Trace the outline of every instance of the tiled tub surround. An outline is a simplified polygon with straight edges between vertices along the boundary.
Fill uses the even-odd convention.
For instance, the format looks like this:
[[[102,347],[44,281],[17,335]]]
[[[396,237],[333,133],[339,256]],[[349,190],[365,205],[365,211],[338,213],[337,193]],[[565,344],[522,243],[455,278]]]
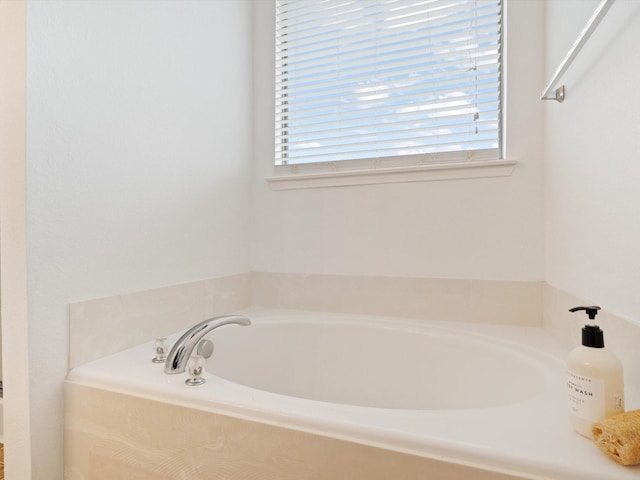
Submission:
[[[227,313],[252,305],[271,307],[394,316],[460,322],[523,325],[540,325],[542,284],[538,282],[522,282],[332,275],[253,272],[70,304],[70,368],[134,346],[153,338],[170,334],[210,317]]]
[[[455,465],[442,460],[427,458],[345,440],[250,420],[241,416],[209,411],[68,382],[66,388],[67,415],[65,437],[65,480],[103,480],[128,479],[165,480],[187,479],[192,480],[258,480],[378,480],[401,479],[510,480],[514,477],[492,472],[483,472],[464,465]]]
[[[242,274],[182,284],[150,290],[75,303],[70,305],[70,337],[69,366],[72,368],[87,362],[140,344],[154,338],[165,336],[211,317],[247,307],[250,301],[250,273]]]
[[[546,392],[546,406],[541,398],[508,407],[452,411],[423,411],[422,438],[428,445],[427,451],[394,442],[358,438],[347,430],[359,417],[351,409],[346,427],[313,412],[313,418],[321,423],[296,425],[289,411],[269,417],[237,402],[225,402],[219,391],[211,398],[205,390],[183,386],[183,379],[168,378],[155,371],[162,384],[141,386],[140,380],[154,382],[152,375],[129,368],[134,362],[117,356],[78,368],[67,383],[65,454],[66,478],[182,478],[176,472],[184,472],[185,478],[342,479],[424,478],[426,471],[437,479],[499,480],[517,478],[587,479],[638,478],[638,468],[622,468],[603,456],[592,443],[572,432],[566,418],[563,386],[554,393]],[[565,354],[579,342],[579,332],[584,320],[566,312],[574,305],[591,303],[539,282],[491,282],[405,278],[253,273],[71,305],[71,337],[72,367],[143,342],[140,369],[154,368],[148,360],[151,338],[185,328],[207,316],[237,311],[251,303],[255,305],[420,318],[471,331],[477,328],[492,335],[514,335],[555,358],[557,382],[563,383]],[[635,321],[612,316],[603,305],[601,325],[605,328],[607,345],[621,358],[625,368],[627,409],[640,408],[638,381],[640,377],[640,329]],[[118,358],[125,362],[102,378],[90,369]],[[175,394],[206,395],[206,404]],[[371,430],[394,435],[402,425]],[[514,446],[527,451],[527,457],[512,456]],[[397,419],[402,410],[389,410],[384,414]],[[450,449],[465,443],[476,451]],[[206,293],[203,308],[201,298],[205,284],[213,288]],[[484,470],[501,465],[502,474]],[[405,424],[415,425],[415,421],[405,419]],[[331,412],[332,404],[322,404]]]
[[[389,478],[455,480],[524,479],[585,480],[636,479],[640,470],[617,465],[598,451],[594,444],[573,432],[566,416],[565,405],[563,349],[541,328],[425,321],[391,318],[387,328],[433,328],[485,340],[499,348],[514,349],[540,371],[544,379],[540,392],[506,405],[481,408],[418,410],[361,407],[301,399],[250,388],[206,373],[207,383],[196,388],[184,385],[185,375],[165,376],[161,366],[150,362],[151,342],[73,369],[67,382],[65,447],[67,479],[148,478],[233,479],[385,479]],[[319,318],[319,312],[273,311],[254,307],[242,312],[259,323],[268,317]],[[426,362],[410,366],[415,374],[438,366]],[[348,315],[326,314],[329,319]]]
[[[363,276],[273,273],[267,272],[251,272],[251,304],[270,307],[406,317],[441,321],[519,325],[539,325],[541,317],[540,299],[542,290],[542,282],[527,282],[376,276]]]

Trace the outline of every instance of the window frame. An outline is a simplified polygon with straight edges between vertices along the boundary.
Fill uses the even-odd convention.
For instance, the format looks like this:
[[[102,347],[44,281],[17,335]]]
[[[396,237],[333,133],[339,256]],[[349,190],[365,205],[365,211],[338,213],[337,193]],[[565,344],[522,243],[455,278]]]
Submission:
[[[323,161],[308,163],[273,165],[273,175],[266,179],[273,190],[307,188],[405,182],[510,176],[517,162],[504,159],[506,126],[505,81],[507,74],[506,53],[507,2],[503,0],[502,9],[502,25],[500,53],[501,69],[500,91],[501,113],[498,149],[458,151],[454,152],[430,154],[418,154],[370,159]],[[275,1],[273,7],[275,18]],[[496,158],[496,150],[500,155]]]

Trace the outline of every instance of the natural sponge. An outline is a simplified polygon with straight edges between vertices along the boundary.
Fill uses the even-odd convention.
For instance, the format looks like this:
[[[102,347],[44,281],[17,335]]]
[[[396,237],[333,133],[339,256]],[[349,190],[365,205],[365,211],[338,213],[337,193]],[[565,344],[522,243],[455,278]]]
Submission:
[[[640,410],[636,410],[614,415],[600,422],[595,423],[592,427],[592,431],[593,439],[597,446],[606,454],[622,465],[633,465],[640,464]]]

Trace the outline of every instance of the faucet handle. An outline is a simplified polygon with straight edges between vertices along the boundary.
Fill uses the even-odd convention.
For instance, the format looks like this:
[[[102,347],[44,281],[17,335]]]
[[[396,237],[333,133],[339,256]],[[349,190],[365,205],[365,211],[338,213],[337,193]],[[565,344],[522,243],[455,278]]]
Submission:
[[[185,380],[185,384],[189,386],[196,386],[205,383],[205,379],[202,376],[204,372],[205,362],[205,358],[201,355],[195,354],[197,355],[192,355],[187,364],[187,368],[189,375],[189,379]]]
[[[168,351],[169,351],[169,347],[167,338],[158,338],[154,341],[153,346],[153,353],[156,355],[152,359],[152,363],[165,363]]]

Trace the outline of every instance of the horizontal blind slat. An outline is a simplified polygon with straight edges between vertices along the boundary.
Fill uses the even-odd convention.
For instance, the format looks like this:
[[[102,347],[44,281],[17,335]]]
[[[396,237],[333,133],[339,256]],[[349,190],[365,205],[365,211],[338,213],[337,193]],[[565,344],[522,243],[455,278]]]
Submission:
[[[289,147],[290,151],[299,146],[305,147],[311,143],[318,148],[328,149],[338,147],[348,148],[353,145],[364,145],[374,143],[398,143],[404,141],[411,141],[420,144],[428,143],[436,137],[439,144],[446,143],[445,139],[454,137],[459,138],[477,139],[488,133],[491,134],[497,130],[497,120],[482,122],[477,122],[473,125],[466,124],[446,127],[440,126],[436,129],[418,126],[413,128],[406,128],[399,130],[378,132],[378,131],[364,132],[360,134],[355,134],[351,131],[344,135],[338,134],[331,136],[319,138],[312,137],[308,138],[295,138],[289,137]]]
[[[499,85],[496,80],[496,71],[492,68],[485,71],[473,72],[461,72],[456,75],[424,80],[418,80],[409,77],[398,79],[394,81],[381,81],[374,79],[365,82],[342,84],[331,84],[327,86],[312,86],[308,88],[276,90],[286,94],[291,103],[302,105],[318,103],[338,103],[340,99],[354,97],[363,99],[367,95],[381,95],[385,93],[386,97],[404,95],[408,99],[412,95],[443,95],[455,92],[481,89],[485,90],[491,88],[498,89]]]
[[[395,24],[385,21],[367,21],[359,23],[336,25],[308,25],[303,29],[285,26],[278,27],[275,34],[291,43],[293,48],[303,50],[312,48],[323,43],[329,43],[339,42],[346,46],[372,41],[377,38],[383,42],[415,36],[419,34],[432,38],[436,38],[467,29],[476,29],[496,24],[495,19],[496,11],[485,11],[471,18],[463,14],[443,19],[426,18],[419,22],[414,22],[410,29],[400,23]]]
[[[386,146],[378,146],[378,148],[365,147],[358,151],[349,151],[317,152],[304,155],[304,157],[297,157],[287,156],[287,160],[295,160],[288,163],[307,163],[323,161],[348,160],[354,159],[375,158],[392,157],[398,155],[418,155],[457,152],[464,153],[471,150],[497,150],[496,142],[493,140],[482,142],[475,140],[470,141],[461,141],[450,144],[438,145],[426,145],[416,146],[412,145],[384,147]]]
[[[498,84],[499,65],[494,60],[489,63],[476,65],[475,67],[455,66],[448,70],[411,74],[409,70],[400,70],[396,76],[371,76],[367,77],[351,76],[321,83],[289,86],[284,82],[276,84],[276,93],[288,97],[290,101],[308,101],[318,98],[358,97],[361,92],[385,92],[389,93],[409,90],[420,91],[433,91],[448,88],[463,90],[473,88],[477,85]]]
[[[348,35],[343,34],[337,35],[326,35],[326,38],[316,36],[307,42],[297,39],[287,32],[286,36],[281,37],[279,45],[286,47],[276,58],[283,56],[300,61],[312,61],[327,49],[339,49],[345,53],[361,51],[372,48],[389,49],[400,46],[409,42],[420,42],[437,45],[463,37],[477,36],[496,30],[497,24],[490,19],[477,19],[473,23],[461,22],[437,29],[418,29],[401,32],[377,32],[377,35],[372,35],[368,32],[352,32]]]
[[[405,65],[423,66],[423,69],[444,64],[442,67],[459,64],[471,65],[483,59],[496,59],[499,54],[499,45],[496,41],[473,48],[468,48],[463,45],[452,45],[450,49],[425,51],[414,50],[405,55],[393,55],[389,58],[385,55],[375,57],[355,59],[343,65],[341,56],[337,54],[325,61],[298,68],[287,64],[277,65],[276,73],[291,83],[300,83],[304,81],[318,82],[327,77],[334,77],[338,74],[352,74],[376,70],[381,72],[392,71],[391,66],[397,67]],[[389,68],[381,68],[385,66]]]
[[[321,25],[298,31],[289,27],[279,28],[275,31],[281,41],[285,41],[290,44],[290,51],[311,51],[324,44],[327,45],[338,44],[347,49],[352,48],[357,45],[375,42],[388,43],[410,39],[419,36],[429,41],[450,37],[465,31],[482,31],[496,25],[495,16],[499,9],[493,11],[486,11],[479,15],[469,18],[464,15],[449,18],[444,22],[435,23],[434,19],[426,19],[419,23],[415,23],[409,28],[405,28],[400,24],[394,25],[387,22],[364,22],[360,24],[331,26]]]
[[[472,124],[478,121],[493,120],[499,120],[500,110],[490,108],[490,102],[487,109],[483,103],[479,107],[478,112],[468,111],[458,108],[451,108],[434,112],[428,117],[421,111],[410,111],[400,114],[394,114],[390,116],[366,116],[358,118],[353,118],[310,123],[292,128],[287,123],[283,123],[274,133],[278,136],[287,136],[293,139],[301,135],[305,136],[327,134],[331,135],[335,132],[349,130],[357,130],[379,128],[381,124],[386,125],[388,129],[401,128],[405,125],[419,124],[431,128],[448,127],[452,125]]]
[[[407,61],[402,64],[395,63],[395,68],[365,68],[361,69],[353,68],[343,70],[336,75],[336,72],[323,73],[310,78],[302,78],[289,81],[285,73],[277,74],[276,79],[276,88],[281,89],[284,85],[290,90],[313,87],[329,87],[339,84],[355,84],[373,79],[391,81],[404,78],[421,78],[427,81],[432,78],[436,79],[441,76],[450,76],[465,72],[495,70],[498,77],[499,55],[494,52],[489,52],[481,56],[479,55],[467,59],[465,64],[458,59],[435,61],[426,61],[420,62],[415,60]]]
[[[464,105],[479,109],[483,102],[496,103],[500,92],[494,92],[483,92],[476,95],[472,94],[457,96],[449,96],[426,102],[417,101],[391,104],[370,100],[350,103],[339,108],[335,106],[296,111],[283,110],[275,113],[287,116],[290,122],[296,121],[309,123],[312,119],[330,117],[337,119],[348,118],[350,114],[356,117],[366,115],[370,116],[379,115],[385,115],[389,116],[401,114],[408,111],[434,112]]]

